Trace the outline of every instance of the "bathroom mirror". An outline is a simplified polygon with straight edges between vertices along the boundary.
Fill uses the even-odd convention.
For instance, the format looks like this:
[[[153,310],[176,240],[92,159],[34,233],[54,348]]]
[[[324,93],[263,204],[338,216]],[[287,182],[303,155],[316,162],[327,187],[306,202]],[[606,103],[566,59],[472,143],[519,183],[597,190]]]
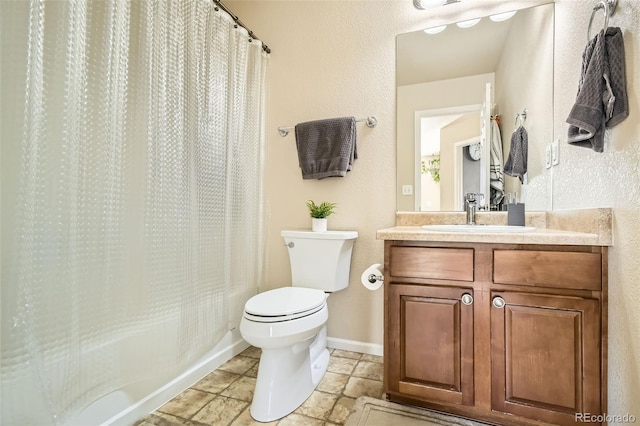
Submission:
[[[398,35],[396,43],[397,125],[397,211],[449,211],[462,209],[464,192],[476,192],[489,195],[490,117],[497,115],[503,149],[503,166],[508,158],[511,136],[526,112],[525,127],[528,133],[528,172],[524,184],[517,178],[505,175],[505,192],[518,192],[520,197],[528,203],[527,209],[548,209],[550,184],[544,160],[544,150],[553,140],[553,61],[554,3],[516,10],[514,15],[505,20],[505,16],[484,16],[473,26],[464,28],[453,22],[433,35],[422,30]]]

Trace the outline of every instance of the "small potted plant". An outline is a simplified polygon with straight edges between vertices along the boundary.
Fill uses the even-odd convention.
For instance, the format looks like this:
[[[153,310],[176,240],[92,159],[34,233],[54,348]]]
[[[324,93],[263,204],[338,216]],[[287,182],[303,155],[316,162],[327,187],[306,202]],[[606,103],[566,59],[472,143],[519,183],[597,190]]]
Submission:
[[[314,201],[310,200],[307,203],[312,221],[312,231],[317,232],[322,232],[327,231],[327,217],[333,213],[337,203],[323,202],[316,205]]]

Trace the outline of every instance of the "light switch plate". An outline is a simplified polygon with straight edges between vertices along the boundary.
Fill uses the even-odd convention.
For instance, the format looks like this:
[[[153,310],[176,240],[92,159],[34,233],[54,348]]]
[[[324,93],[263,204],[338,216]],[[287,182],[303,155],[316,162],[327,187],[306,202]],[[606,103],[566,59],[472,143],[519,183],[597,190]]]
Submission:
[[[413,186],[411,185],[403,185],[402,188],[402,195],[406,195],[408,196],[413,195]]]
[[[551,154],[552,149],[551,145],[548,145],[545,150],[545,166],[547,169],[551,168],[552,164],[552,152]]]
[[[556,141],[552,143],[551,147],[551,151],[552,165],[554,165],[554,166],[559,164],[559,141],[556,140]]]

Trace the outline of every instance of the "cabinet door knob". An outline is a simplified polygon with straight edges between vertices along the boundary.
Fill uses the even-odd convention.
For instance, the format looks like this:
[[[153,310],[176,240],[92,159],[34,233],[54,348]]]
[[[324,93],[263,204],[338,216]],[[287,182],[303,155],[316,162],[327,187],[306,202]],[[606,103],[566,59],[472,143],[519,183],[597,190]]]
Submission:
[[[472,295],[468,293],[466,293],[462,295],[461,300],[464,305],[472,305],[474,300]]]
[[[504,308],[504,307],[506,304],[505,300],[501,297],[498,296],[494,298],[492,303],[494,307],[499,308]]]

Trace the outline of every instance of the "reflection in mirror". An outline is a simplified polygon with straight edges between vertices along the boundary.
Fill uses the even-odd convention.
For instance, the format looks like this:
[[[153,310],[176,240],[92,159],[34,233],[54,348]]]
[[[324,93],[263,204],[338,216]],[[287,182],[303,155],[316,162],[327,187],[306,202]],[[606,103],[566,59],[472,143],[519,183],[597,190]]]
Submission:
[[[519,10],[510,19],[495,21],[486,17],[469,29],[452,24],[432,35],[423,30],[397,36],[396,72],[397,89],[397,211],[442,211],[463,210],[464,193],[483,193],[486,209],[500,209],[501,192],[489,188],[502,186],[504,193],[517,192],[529,211],[550,209],[550,179],[547,175],[544,162],[544,149],[553,141],[553,3]],[[501,142],[501,169],[509,156],[511,135],[516,129],[516,116],[525,109],[528,115],[525,126],[528,133],[528,171],[523,183],[516,177],[505,175],[501,184],[490,176],[492,142],[496,148]]]
[[[462,201],[465,193],[483,193],[479,179],[481,166],[482,150],[480,138],[480,104],[449,108],[420,111],[416,116],[416,134],[421,146],[416,147],[421,163],[419,181],[416,185],[417,194],[416,199],[420,211],[440,211],[461,210],[463,205]]]

